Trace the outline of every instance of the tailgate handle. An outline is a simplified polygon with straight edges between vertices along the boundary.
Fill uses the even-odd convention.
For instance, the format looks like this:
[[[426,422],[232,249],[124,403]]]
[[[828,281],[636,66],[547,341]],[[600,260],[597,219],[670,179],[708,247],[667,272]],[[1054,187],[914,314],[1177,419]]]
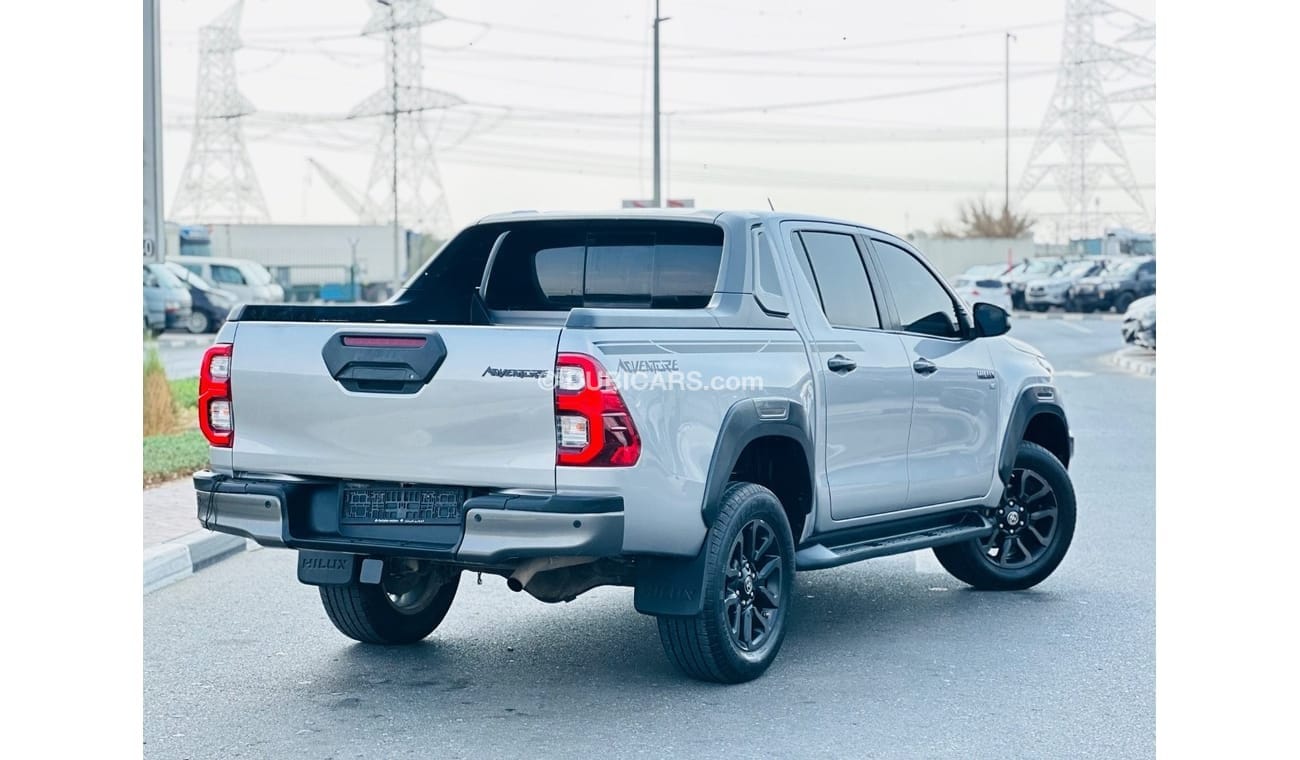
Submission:
[[[413,394],[430,381],[447,356],[445,344],[437,333],[418,335],[349,334],[340,332],[330,338],[322,350],[322,357],[331,376],[349,391],[367,393]]]

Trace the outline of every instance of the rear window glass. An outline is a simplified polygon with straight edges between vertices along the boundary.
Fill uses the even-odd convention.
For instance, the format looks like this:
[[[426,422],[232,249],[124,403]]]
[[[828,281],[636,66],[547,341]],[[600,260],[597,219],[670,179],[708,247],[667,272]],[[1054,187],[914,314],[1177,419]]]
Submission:
[[[708,224],[660,224],[654,225],[527,225],[507,232],[487,277],[485,301],[490,310],[565,311],[574,307],[702,308],[711,300],[717,279],[723,242],[722,229]]]

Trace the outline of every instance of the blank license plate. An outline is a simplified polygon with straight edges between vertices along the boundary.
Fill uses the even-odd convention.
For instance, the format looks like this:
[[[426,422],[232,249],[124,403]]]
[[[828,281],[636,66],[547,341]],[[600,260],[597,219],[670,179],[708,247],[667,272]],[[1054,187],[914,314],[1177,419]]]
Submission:
[[[342,502],[342,520],[343,524],[364,525],[444,525],[460,523],[465,495],[464,489],[455,487],[429,486],[367,485],[363,486],[344,486]]]

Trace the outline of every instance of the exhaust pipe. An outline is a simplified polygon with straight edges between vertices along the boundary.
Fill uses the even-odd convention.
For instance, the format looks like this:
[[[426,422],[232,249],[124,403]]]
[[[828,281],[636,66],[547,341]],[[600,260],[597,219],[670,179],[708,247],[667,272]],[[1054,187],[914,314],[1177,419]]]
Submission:
[[[595,562],[596,558],[588,557],[547,557],[527,561],[520,565],[515,570],[507,579],[507,587],[514,592],[519,592],[525,589],[536,574],[543,572]]]

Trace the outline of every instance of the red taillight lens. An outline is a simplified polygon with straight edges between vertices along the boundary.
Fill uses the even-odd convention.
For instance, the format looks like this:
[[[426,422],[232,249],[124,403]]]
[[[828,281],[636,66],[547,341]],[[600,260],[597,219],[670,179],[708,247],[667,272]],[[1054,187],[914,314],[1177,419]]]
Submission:
[[[204,437],[214,446],[231,447],[233,438],[233,411],[230,392],[230,375],[233,344],[224,343],[211,346],[204,354],[201,365],[198,404],[199,425]]]
[[[613,380],[595,358],[582,354],[560,354],[557,359],[555,373],[555,400],[557,464],[575,466],[632,466],[638,461],[640,450],[640,439],[628,409]]]

